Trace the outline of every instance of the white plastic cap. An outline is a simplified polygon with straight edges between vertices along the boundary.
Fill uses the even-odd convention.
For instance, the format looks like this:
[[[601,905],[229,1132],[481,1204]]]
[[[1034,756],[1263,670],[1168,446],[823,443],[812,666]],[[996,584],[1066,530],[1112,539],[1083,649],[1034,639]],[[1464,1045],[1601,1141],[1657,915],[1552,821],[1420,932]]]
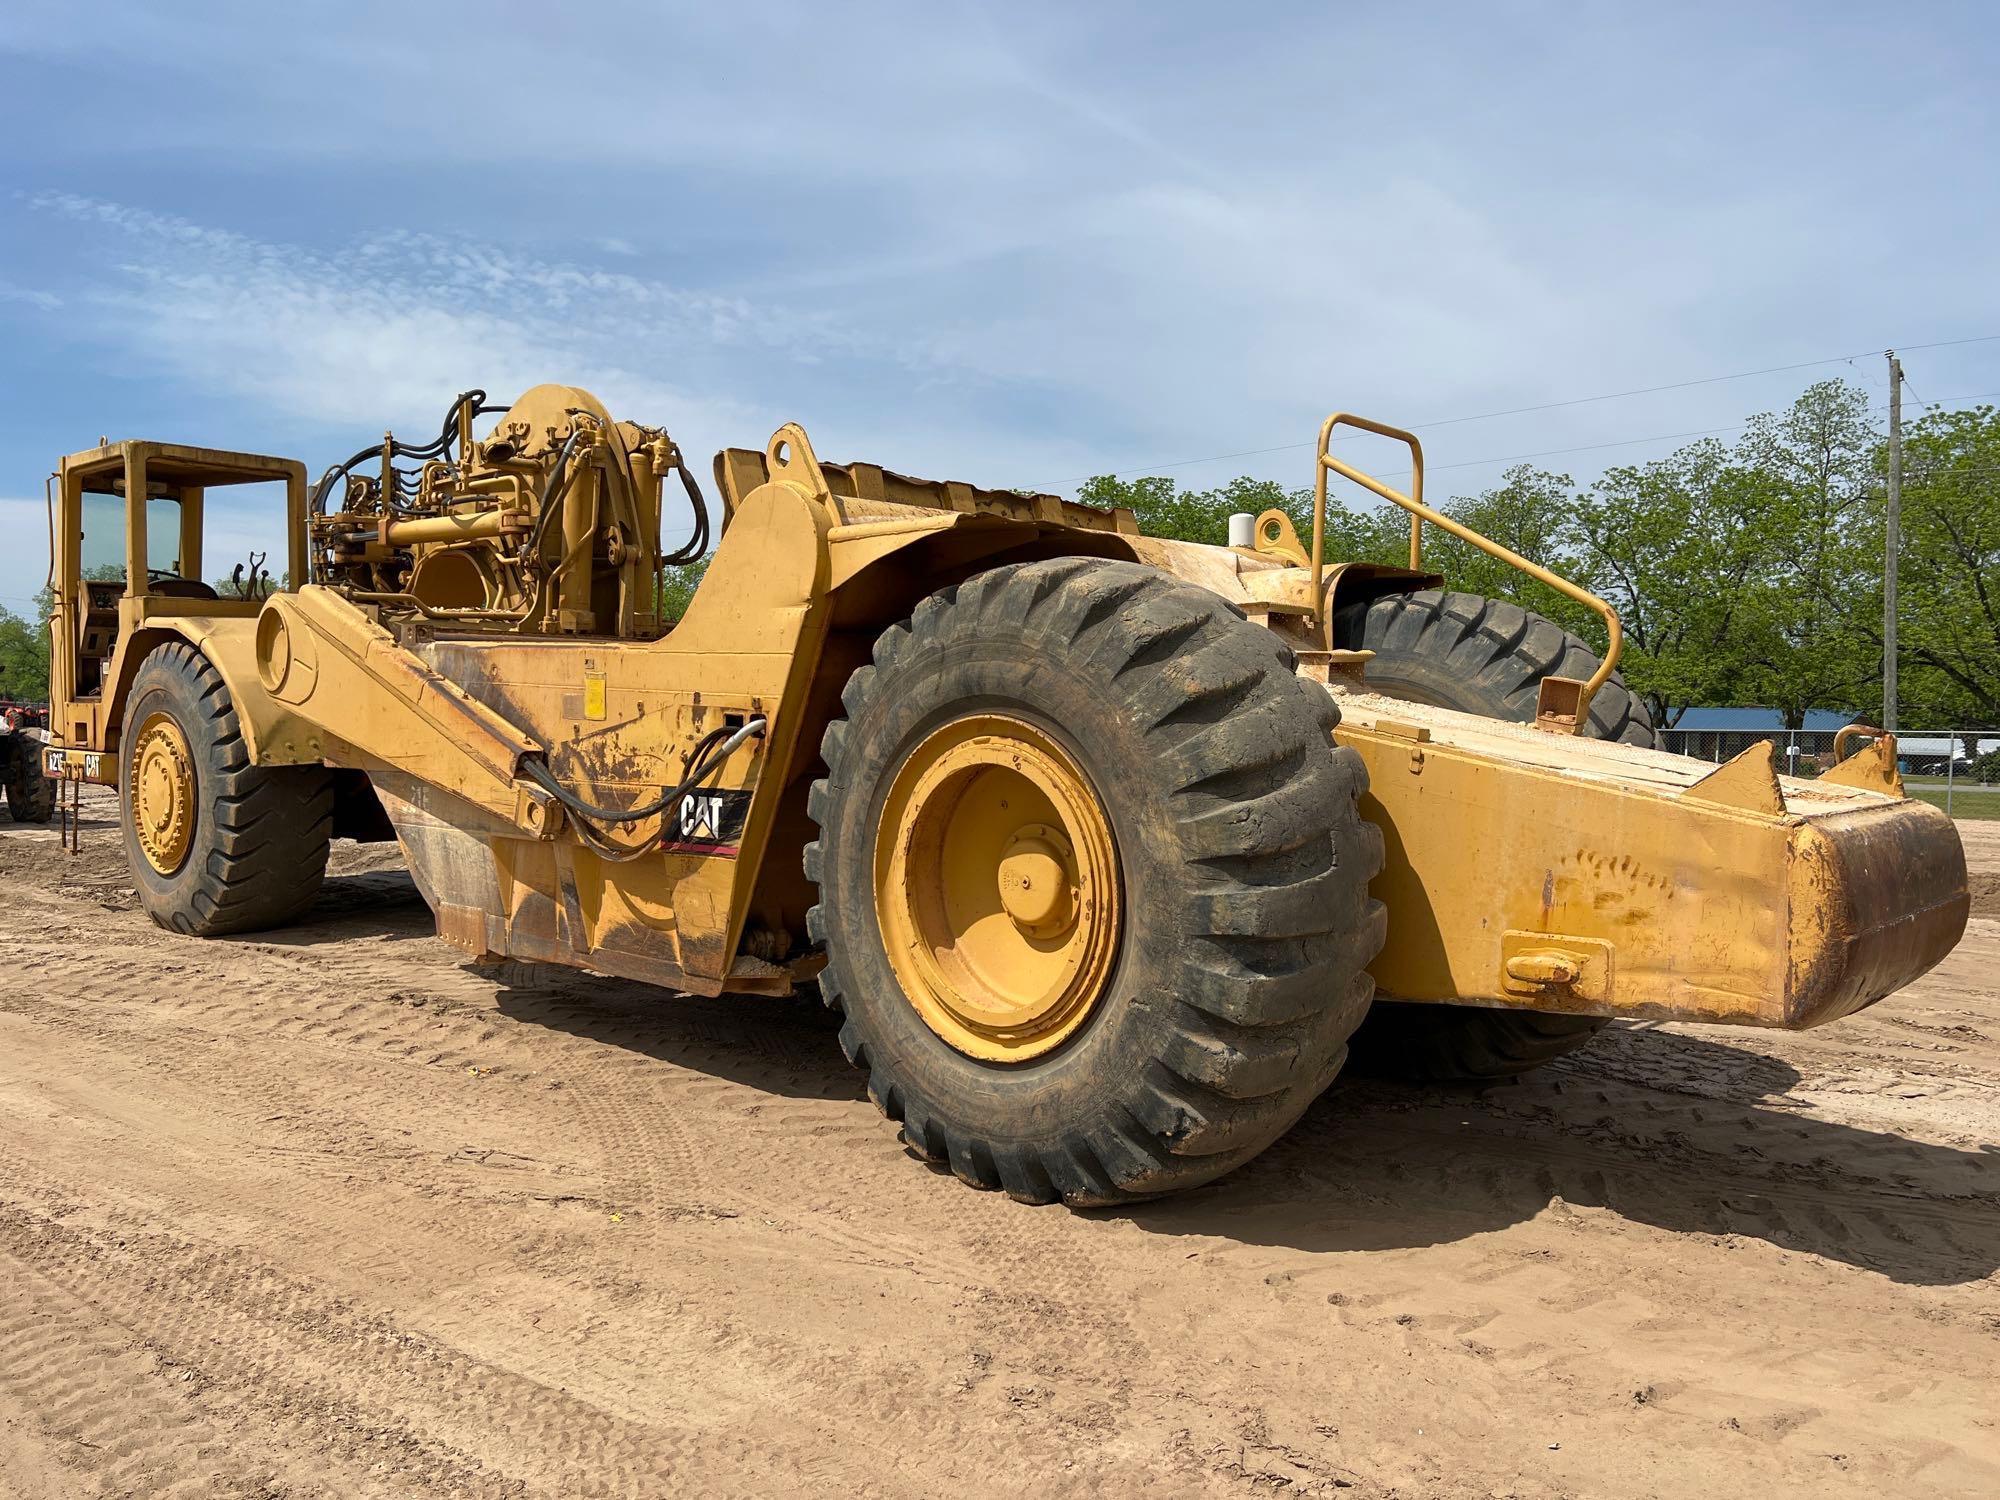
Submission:
[[[1255,517],[1249,513],[1240,512],[1231,514],[1228,518],[1227,529],[1227,545],[1233,548],[1251,549],[1254,544],[1254,533]]]

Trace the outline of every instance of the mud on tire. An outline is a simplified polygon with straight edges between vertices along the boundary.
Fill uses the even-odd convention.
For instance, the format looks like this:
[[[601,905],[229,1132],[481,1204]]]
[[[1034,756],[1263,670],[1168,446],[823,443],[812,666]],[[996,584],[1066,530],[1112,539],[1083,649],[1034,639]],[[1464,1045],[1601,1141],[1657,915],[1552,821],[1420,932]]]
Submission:
[[[1463,593],[1428,590],[1349,604],[1335,616],[1335,644],[1375,652],[1366,670],[1370,687],[1387,694],[1504,720],[1533,722],[1541,679],[1552,674],[1585,680],[1601,661],[1584,642],[1548,620],[1512,604]],[[1520,1074],[1584,1046],[1606,1024],[1601,1018],[1437,1005],[1411,1005],[1380,999],[1353,1039],[1353,1066],[1358,1072],[1423,1081],[1485,1081]],[[1588,732],[1593,737],[1652,747],[1656,742],[1648,711],[1615,673],[1593,698]]]
[[[217,669],[190,645],[175,641],[150,654],[140,665],[126,702],[124,724],[127,743],[155,713],[169,715],[188,745],[195,773],[194,819],[187,853],[172,874],[161,875],[141,850],[135,826],[134,755],[128,750],[121,755],[120,784],[126,853],[142,904],[158,925],[190,935],[211,936],[270,928],[292,921],[311,906],[321,888],[329,850],[333,800],[333,774],[318,767],[253,767],[233,701]]]
[[[821,890],[808,929],[829,951],[821,992],[843,1015],[842,1046],[912,1150],[969,1182],[1032,1202],[1113,1203],[1185,1188],[1219,1177],[1256,1154],[1292,1124],[1343,1064],[1347,1039],[1373,994],[1366,968],[1384,936],[1384,913],[1366,890],[1381,861],[1381,835],[1354,810],[1366,778],[1359,756],[1328,743],[1337,714],[1329,695],[1295,678],[1290,651],[1214,595],[1133,563],[1071,558],[1003,567],[933,595],[877,641],[872,664],[854,673],[822,747],[829,774],[813,786],[809,806],[821,836],[806,849],[806,873]],[[981,1062],[943,1041],[903,994],[885,952],[871,884],[877,821],[898,766],[933,729],[971,713],[997,711],[1028,720],[1059,741],[1091,782],[1117,841],[1125,928],[1108,982],[1084,1026],[1052,1052],[1018,1063]]]

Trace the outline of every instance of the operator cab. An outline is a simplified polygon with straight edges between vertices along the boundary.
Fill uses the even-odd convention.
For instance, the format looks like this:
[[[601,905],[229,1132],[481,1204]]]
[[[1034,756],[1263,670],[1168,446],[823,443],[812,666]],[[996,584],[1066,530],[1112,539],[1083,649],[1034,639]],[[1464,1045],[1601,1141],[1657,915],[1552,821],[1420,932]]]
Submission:
[[[301,574],[304,522],[304,468],[295,460],[168,444],[127,441],[68,456],[60,466],[52,579],[56,595],[51,683],[51,730],[61,743],[80,750],[114,749],[117,728],[106,695],[136,659],[130,648],[150,623],[180,614],[254,618],[269,592]],[[219,516],[209,505],[209,491],[234,485],[277,492],[268,495],[239,491]],[[224,574],[222,587],[203,578],[209,566]],[[272,539],[262,547],[244,545],[252,537]],[[274,551],[281,557],[275,569],[265,563]]]
[[[102,489],[85,488],[81,494],[81,528],[78,534],[81,578],[76,597],[77,620],[74,693],[83,697],[100,693],[105,668],[114,654],[119,634],[119,602],[128,594],[123,482],[122,474]],[[145,509],[146,572],[141,595],[217,599],[213,586],[182,574],[182,496],[163,481],[153,481]]]

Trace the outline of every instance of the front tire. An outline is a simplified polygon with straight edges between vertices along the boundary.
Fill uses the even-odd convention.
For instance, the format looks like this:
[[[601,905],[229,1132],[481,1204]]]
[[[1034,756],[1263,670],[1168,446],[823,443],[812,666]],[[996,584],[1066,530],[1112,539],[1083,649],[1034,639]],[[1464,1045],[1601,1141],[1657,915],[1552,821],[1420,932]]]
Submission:
[[[1190,1187],[1226,1174],[1279,1136],[1334,1077],[1373,991],[1365,969],[1383,939],[1384,915],[1366,889],[1381,860],[1380,834],[1355,812],[1366,776],[1358,755],[1329,744],[1336,713],[1329,695],[1295,677],[1290,651],[1212,594],[1133,563],[1071,558],[1003,567],[925,599],[908,623],[889,628],[848,684],[822,747],[828,771],[809,798],[821,836],[806,849],[806,873],[820,888],[808,930],[828,948],[821,992],[843,1016],[842,1046],[912,1150],[970,1183],[1034,1203],[1114,1204]],[[1060,965],[1042,987],[1042,956],[1073,946],[1087,982],[1079,996]],[[1029,873],[1068,871],[1024,900],[1007,887],[1011,859]]]
[[[173,642],[147,656],[135,676],[125,707],[120,774],[125,846],[140,901],[157,925],[179,932],[204,937],[271,928],[292,922],[312,905],[322,884],[329,851],[333,795],[333,774],[321,768],[253,766],[230,691],[213,665],[188,643]]]
[[[1541,679],[1552,674],[1587,680],[1601,661],[1584,642],[1542,617],[1511,604],[1464,593],[1427,590],[1357,602],[1337,612],[1335,644],[1375,652],[1365,669],[1369,689],[1395,697],[1513,722],[1534,722]],[[1355,1071],[1415,1081],[1454,1082],[1492,1081],[1520,1074],[1584,1047],[1607,1023],[1600,1017],[1378,1000],[1352,1041]],[[1592,737],[1652,747],[1656,742],[1648,710],[1615,673],[1593,698],[1587,731]]]

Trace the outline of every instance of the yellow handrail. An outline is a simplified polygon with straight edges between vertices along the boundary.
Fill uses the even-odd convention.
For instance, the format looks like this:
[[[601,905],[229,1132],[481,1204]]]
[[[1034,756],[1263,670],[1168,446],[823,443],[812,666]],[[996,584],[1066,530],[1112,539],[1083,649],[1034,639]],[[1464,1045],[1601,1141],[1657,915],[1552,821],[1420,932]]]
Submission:
[[[1833,762],[1837,765],[1847,758],[1845,748],[1852,739],[1863,737],[1880,739],[1885,733],[1878,727],[1857,721],[1844,726],[1836,732],[1832,747]]]
[[[1608,648],[1597,670],[1581,688],[1574,713],[1579,733],[1587,722],[1591,700],[1615,670],[1622,648],[1622,625],[1614,608],[1601,597],[1563,578],[1423,503],[1424,462],[1420,441],[1413,433],[1349,413],[1337,412],[1327,417],[1320,430],[1315,471],[1312,558],[1313,594],[1316,609],[1324,609],[1321,597],[1328,470],[1338,473],[1411,514],[1410,568],[1421,572],[1421,533],[1423,522],[1429,522],[1597,612],[1606,621]],[[1412,455],[1412,494],[1406,495],[1333,456],[1328,451],[1333,430],[1346,425],[1405,443]]]

